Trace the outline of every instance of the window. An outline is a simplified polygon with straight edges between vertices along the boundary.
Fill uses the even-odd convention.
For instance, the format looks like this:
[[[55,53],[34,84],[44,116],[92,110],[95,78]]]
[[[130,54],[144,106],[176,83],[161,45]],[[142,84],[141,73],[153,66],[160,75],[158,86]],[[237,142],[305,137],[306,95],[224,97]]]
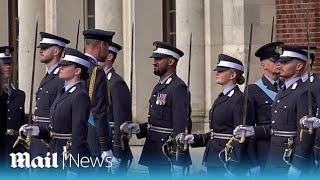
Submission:
[[[95,0],[85,0],[84,7],[85,23],[85,29],[90,29],[95,28]]]
[[[163,41],[169,43],[173,45],[176,45],[176,0],[163,0]]]

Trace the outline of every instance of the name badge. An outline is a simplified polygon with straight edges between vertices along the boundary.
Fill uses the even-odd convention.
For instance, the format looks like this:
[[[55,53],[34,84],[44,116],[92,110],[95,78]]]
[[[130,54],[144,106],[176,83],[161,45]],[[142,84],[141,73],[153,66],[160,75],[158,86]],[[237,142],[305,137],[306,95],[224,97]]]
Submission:
[[[167,97],[167,94],[164,94],[158,93],[156,103],[158,105],[165,105]]]

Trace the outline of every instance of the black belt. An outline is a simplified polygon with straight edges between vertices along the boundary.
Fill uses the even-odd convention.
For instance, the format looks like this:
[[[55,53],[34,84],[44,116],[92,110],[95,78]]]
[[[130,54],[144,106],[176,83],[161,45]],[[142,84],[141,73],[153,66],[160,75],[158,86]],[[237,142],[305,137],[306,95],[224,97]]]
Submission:
[[[50,118],[46,117],[42,117],[33,115],[32,118],[33,121],[35,122],[50,123]]]
[[[5,133],[5,135],[12,136],[18,136],[19,134],[19,132],[17,130],[13,129],[7,129]]]
[[[50,135],[52,139],[58,139],[67,140],[71,139],[72,135],[73,134],[66,134],[62,133],[50,132]]]
[[[296,137],[297,135],[297,131],[287,131],[277,130],[271,129],[271,133],[273,136],[286,137]]]
[[[149,124],[148,125],[148,130],[155,132],[167,134],[171,134],[173,133],[173,129],[171,128],[167,128],[156,126]]]

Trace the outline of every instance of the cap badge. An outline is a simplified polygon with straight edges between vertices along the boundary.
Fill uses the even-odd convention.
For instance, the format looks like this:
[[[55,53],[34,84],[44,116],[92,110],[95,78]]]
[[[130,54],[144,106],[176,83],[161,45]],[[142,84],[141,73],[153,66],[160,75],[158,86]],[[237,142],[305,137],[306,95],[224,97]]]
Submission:
[[[156,51],[158,47],[154,44],[153,47],[153,51]]]
[[[282,55],[283,53],[283,51],[281,47],[277,46],[276,45],[275,51],[277,54]]]
[[[5,49],[5,53],[4,51],[5,56],[10,56],[11,55],[10,50],[11,49]]]

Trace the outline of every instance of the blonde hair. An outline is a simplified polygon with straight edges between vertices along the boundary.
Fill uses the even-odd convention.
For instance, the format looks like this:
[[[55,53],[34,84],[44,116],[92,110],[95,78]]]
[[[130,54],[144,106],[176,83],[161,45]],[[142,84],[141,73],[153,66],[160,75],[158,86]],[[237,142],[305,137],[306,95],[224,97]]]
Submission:
[[[231,68],[232,71],[236,73],[236,83],[240,85],[244,84],[245,80],[246,79],[242,76],[243,72],[233,68]]]

